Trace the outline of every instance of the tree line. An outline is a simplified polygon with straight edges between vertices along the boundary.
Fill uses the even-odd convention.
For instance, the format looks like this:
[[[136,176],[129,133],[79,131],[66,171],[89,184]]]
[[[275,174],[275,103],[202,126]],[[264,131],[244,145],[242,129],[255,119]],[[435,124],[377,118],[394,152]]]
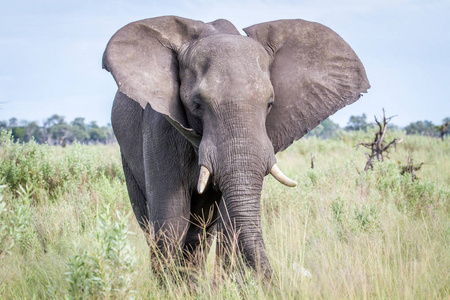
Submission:
[[[95,120],[87,124],[84,118],[76,118],[71,122],[67,122],[64,116],[54,114],[43,122],[42,126],[36,121],[29,122],[24,120],[19,121],[15,118],[12,118],[8,121],[0,121],[0,130],[10,130],[15,142],[28,142],[33,140],[41,144],[46,143],[50,145],[60,145],[64,146],[69,143],[70,144],[76,141],[87,144],[90,143],[101,143],[105,144],[115,142],[115,138],[110,123],[106,126],[98,126]]]
[[[83,143],[101,143],[105,144],[115,142],[115,138],[110,124],[99,127],[95,121],[86,124],[84,118],[76,118],[71,122],[66,122],[65,117],[60,115],[54,114],[43,122],[41,127],[37,121],[28,122],[23,120],[19,122],[16,118],[12,118],[8,121],[0,121],[0,130],[10,130],[15,141],[27,142],[33,139],[39,143],[46,143],[50,145],[64,145],[72,143],[76,141]],[[359,116],[351,116],[346,126],[342,128],[336,123],[329,119],[324,120],[320,125],[308,133],[307,137],[316,136],[324,139],[336,137],[342,131],[365,131],[376,126],[376,124],[367,120],[366,113]],[[419,121],[410,123],[407,127],[402,128],[393,124],[389,124],[390,130],[403,130],[408,134],[414,134],[443,138],[450,134],[450,116],[443,120],[442,125],[436,125],[429,121]]]
[[[346,126],[342,128],[336,123],[328,119],[324,120],[320,125],[308,133],[307,137],[315,136],[326,139],[336,137],[340,131],[367,131],[367,129],[376,127],[376,123],[368,121],[365,113],[359,116],[351,116]],[[394,124],[389,124],[390,130],[404,130],[408,134],[414,134],[427,136],[444,138],[446,136],[450,134],[450,117],[446,117],[442,122],[442,125],[436,125],[429,121],[419,121],[413,122],[403,128]]]

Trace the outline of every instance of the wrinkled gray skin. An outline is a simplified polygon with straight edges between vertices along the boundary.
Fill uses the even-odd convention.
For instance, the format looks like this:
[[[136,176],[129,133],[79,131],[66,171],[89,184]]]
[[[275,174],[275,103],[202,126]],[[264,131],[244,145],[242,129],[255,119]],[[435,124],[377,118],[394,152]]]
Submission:
[[[177,257],[180,245],[186,259],[196,263],[203,259],[207,251],[202,223],[207,222],[206,233],[212,236],[217,222],[219,256],[225,257],[227,251],[238,251],[252,268],[269,277],[271,270],[261,231],[260,199],[263,180],[276,161],[275,153],[283,150],[340,108],[355,101],[370,87],[363,66],[354,52],[338,35],[325,26],[301,20],[282,20],[255,25],[246,29],[247,36],[242,36],[226,19],[208,23],[170,16],[143,20],[126,25],[111,38],[104,55],[103,67],[112,73],[119,87],[112,110],[112,125],[120,146],[128,190],[134,212],[143,230],[152,232],[162,253],[169,257]],[[204,193],[199,194],[197,188],[200,166],[205,166],[212,174]],[[231,246],[237,236],[237,248]]]

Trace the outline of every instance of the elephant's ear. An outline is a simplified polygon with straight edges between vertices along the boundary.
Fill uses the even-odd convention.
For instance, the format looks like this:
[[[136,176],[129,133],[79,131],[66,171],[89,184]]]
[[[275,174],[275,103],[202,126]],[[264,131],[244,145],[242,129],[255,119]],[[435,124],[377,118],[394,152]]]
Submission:
[[[176,128],[192,142],[199,139],[192,129],[188,128],[186,115],[179,96],[179,73],[177,53],[180,46],[197,38],[203,33],[206,25],[202,22],[171,16],[141,20],[128,24],[115,33],[109,42],[103,56],[103,68],[112,73],[120,91],[136,101],[144,108],[149,104],[156,111],[166,116]]]
[[[340,36],[330,29],[320,24],[301,20],[281,20],[255,25],[244,29],[248,36],[260,42],[272,57],[271,72],[271,79],[274,89],[275,97],[273,106],[266,120],[267,133],[274,146],[275,153],[283,150],[314,128],[323,120],[345,106],[354,102],[360,98],[360,93],[366,92],[370,87],[364,68],[357,56],[351,48]]]

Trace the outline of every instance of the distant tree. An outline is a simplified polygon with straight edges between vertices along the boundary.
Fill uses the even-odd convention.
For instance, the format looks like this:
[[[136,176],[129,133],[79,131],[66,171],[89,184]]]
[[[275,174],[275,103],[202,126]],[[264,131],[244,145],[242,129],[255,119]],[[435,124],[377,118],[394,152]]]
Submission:
[[[362,130],[366,131],[369,124],[367,122],[367,117],[365,113],[364,113],[360,116],[351,116],[345,128],[345,130],[350,131],[355,131]]]
[[[7,126],[11,129],[18,126],[18,122],[17,118],[12,118],[9,121],[9,125]]]
[[[61,124],[58,124],[51,127],[51,137],[55,144],[59,144],[63,143],[66,138],[68,137],[69,129],[69,125],[65,123]]]
[[[38,124],[36,121],[31,121],[33,122],[28,123],[26,127],[25,128],[26,132],[26,136],[24,141],[28,142],[29,141],[33,138],[36,142],[41,143],[45,142],[42,129]]]
[[[88,128],[89,140],[90,142],[99,143],[97,142],[106,143],[107,136],[105,134],[104,130],[97,125],[96,121],[92,121],[88,124],[87,128]]]
[[[395,124],[389,123],[389,130],[392,131],[402,131],[402,127],[399,126]]]
[[[87,126],[84,122],[85,118],[75,118],[73,122],[71,122],[71,127],[69,130],[70,140],[72,143],[75,139],[79,142],[86,143],[89,141],[89,135],[88,131]]]
[[[320,138],[325,139],[336,137],[338,132],[339,132],[340,128],[339,124],[335,123],[331,120],[328,118],[323,121],[317,127],[310,131],[307,135],[307,137],[315,136]]]
[[[44,126],[46,134],[47,142],[50,144],[55,144],[57,145],[62,144],[67,137],[69,126],[65,121],[65,117],[60,115],[54,114],[44,122]]]
[[[104,129],[98,127],[94,127],[89,130],[89,133],[90,141],[95,142],[106,143],[107,137],[107,135]]]
[[[406,133],[409,134],[415,134],[429,136],[438,136],[438,130],[437,130],[435,125],[430,121],[424,120],[426,121],[419,121],[411,123],[407,126],[405,128]]]
[[[10,130],[12,134],[14,141],[27,142],[34,138],[39,142],[38,138],[40,137],[41,129],[36,122],[29,122],[25,120],[18,121],[17,118],[12,118],[8,121],[0,121],[0,130]]]
[[[62,128],[55,128],[55,126],[60,125],[66,124],[64,117],[56,114],[54,114],[46,120],[45,120],[43,124],[43,128],[44,138],[47,143],[51,145],[54,144],[59,144],[60,140],[58,140],[58,139],[61,134]]]
[[[450,118],[448,117],[443,120],[443,124],[440,126],[438,128],[440,132],[440,136],[442,141],[444,141],[444,137],[450,133]]]
[[[0,130],[11,130],[15,141],[27,142],[33,139],[40,143],[47,143],[51,145],[60,145],[64,146],[68,143],[73,143],[75,140],[84,143],[111,143],[116,141],[110,124],[100,127],[94,120],[87,125],[84,118],[76,118],[69,124],[65,121],[65,117],[60,115],[54,114],[43,122],[43,126],[41,128],[38,123],[34,121],[30,122],[23,120],[19,122],[16,118],[12,118],[8,121],[0,121]]]
[[[26,134],[26,130],[25,127],[21,127],[17,126],[11,128],[13,138],[14,137],[14,142],[21,141],[25,141]]]
[[[103,127],[105,131],[107,136],[107,140],[106,143],[112,143],[116,142],[115,136],[113,132],[112,125],[110,123],[106,123],[108,124],[104,127]]]
[[[8,129],[8,123],[5,121],[0,121],[0,131]]]
[[[88,125],[88,129],[99,128],[99,126],[98,126],[96,121],[91,121]]]
[[[66,124],[65,119],[65,118],[66,117],[55,114],[50,117],[44,122],[44,127],[51,127],[56,125],[65,124]]]
[[[71,123],[72,126],[74,126],[78,127],[83,130],[87,130],[87,124],[85,124],[85,118],[83,118],[77,117],[79,118],[75,118]]]

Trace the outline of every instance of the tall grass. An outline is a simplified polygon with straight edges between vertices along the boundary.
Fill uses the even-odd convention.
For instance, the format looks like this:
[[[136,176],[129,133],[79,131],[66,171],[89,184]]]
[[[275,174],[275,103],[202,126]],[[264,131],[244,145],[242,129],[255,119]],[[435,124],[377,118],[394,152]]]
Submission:
[[[267,249],[275,274],[274,281],[271,285],[258,281],[249,270],[240,280],[235,276],[215,276],[213,249],[209,255],[205,271],[197,274],[196,285],[170,269],[161,282],[151,271],[148,245],[131,211],[121,166],[118,145],[94,146],[75,145],[64,148],[41,145],[13,143],[9,134],[2,133],[0,144],[0,298],[134,298],[167,299],[179,298],[198,299],[260,298],[264,299],[331,298],[398,298],[441,299],[450,297],[450,207],[449,203],[450,189],[450,142],[419,136],[392,136],[405,139],[385,162],[376,164],[373,171],[362,172],[365,164],[364,150],[353,147],[359,142],[373,139],[371,133],[355,132],[331,140],[303,139],[276,157],[284,172],[300,183],[295,190],[282,186],[270,177],[266,178],[262,199],[263,231]],[[414,181],[407,175],[400,175],[400,166],[405,164],[410,154],[416,163],[426,162],[417,174],[420,180]],[[315,154],[315,169],[310,168],[310,153]]]

